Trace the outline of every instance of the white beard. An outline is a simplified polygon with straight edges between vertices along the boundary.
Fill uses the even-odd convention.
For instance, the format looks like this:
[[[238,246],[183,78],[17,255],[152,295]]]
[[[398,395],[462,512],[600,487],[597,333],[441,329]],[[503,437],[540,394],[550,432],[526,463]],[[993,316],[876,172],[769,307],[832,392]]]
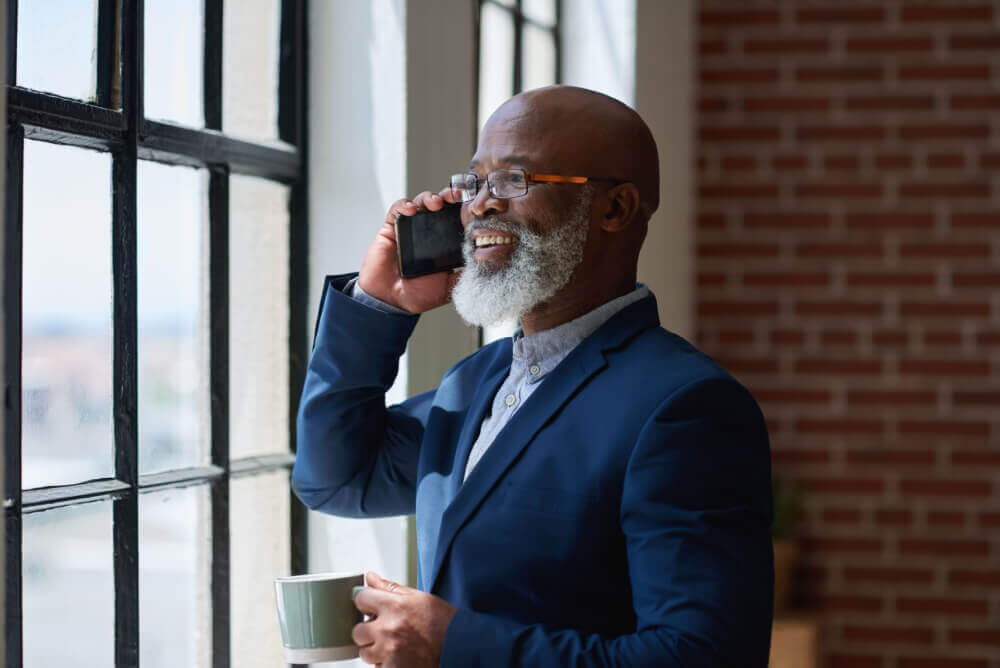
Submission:
[[[463,250],[465,266],[452,293],[452,300],[460,317],[470,325],[485,327],[517,319],[552,296],[567,284],[573,272],[582,260],[588,232],[589,211],[594,192],[592,184],[585,184],[566,221],[548,235],[539,234],[495,216],[475,220],[467,229]],[[470,233],[477,229],[487,229],[518,236],[508,264],[497,269],[474,259],[475,245]]]

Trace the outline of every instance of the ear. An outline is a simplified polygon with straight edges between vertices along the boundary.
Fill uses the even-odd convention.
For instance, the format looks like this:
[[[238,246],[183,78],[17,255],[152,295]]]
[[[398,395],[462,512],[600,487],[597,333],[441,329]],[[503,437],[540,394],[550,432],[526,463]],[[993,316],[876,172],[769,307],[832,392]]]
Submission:
[[[601,229],[608,232],[620,232],[625,230],[633,223],[640,208],[640,198],[638,189],[634,183],[621,183],[607,190],[608,206],[600,222]]]

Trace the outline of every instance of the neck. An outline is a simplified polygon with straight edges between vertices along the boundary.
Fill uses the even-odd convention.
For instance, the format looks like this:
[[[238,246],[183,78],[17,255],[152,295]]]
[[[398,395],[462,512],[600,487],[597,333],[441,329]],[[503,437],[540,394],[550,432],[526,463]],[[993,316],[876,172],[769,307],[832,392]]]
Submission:
[[[612,281],[594,281],[578,280],[575,275],[566,286],[550,299],[537,306],[521,318],[522,332],[527,335],[553,328],[580,317],[598,307],[635,289],[636,276],[634,271],[618,280]]]

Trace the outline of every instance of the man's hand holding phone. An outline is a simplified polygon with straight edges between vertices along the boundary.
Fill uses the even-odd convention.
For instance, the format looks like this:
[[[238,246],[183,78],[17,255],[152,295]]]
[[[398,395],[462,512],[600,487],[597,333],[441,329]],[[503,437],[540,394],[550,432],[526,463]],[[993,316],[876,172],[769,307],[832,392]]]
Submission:
[[[358,281],[360,288],[373,297],[411,313],[423,313],[448,303],[451,297],[451,290],[458,279],[458,274],[450,271],[441,272],[414,278],[404,278],[400,275],[395,227],[396,215],[412,216],[422,209],[438,211],[448,204],[455,203],[451,189],[446,188],[437,193],[424,191],[412,200],[400,199],[391,206],[383,223],[363,260]]]

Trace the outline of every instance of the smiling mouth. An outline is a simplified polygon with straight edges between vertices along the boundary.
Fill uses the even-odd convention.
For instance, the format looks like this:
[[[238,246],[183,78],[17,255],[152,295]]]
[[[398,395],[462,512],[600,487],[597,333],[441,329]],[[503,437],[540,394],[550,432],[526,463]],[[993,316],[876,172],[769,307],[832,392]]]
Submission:
[[[474,242],[476,249],[487,248],[499,246],[511,245],[517,241],[516,237],[500,235],[484,235],[482,236],[477,236],[474,240]]]

